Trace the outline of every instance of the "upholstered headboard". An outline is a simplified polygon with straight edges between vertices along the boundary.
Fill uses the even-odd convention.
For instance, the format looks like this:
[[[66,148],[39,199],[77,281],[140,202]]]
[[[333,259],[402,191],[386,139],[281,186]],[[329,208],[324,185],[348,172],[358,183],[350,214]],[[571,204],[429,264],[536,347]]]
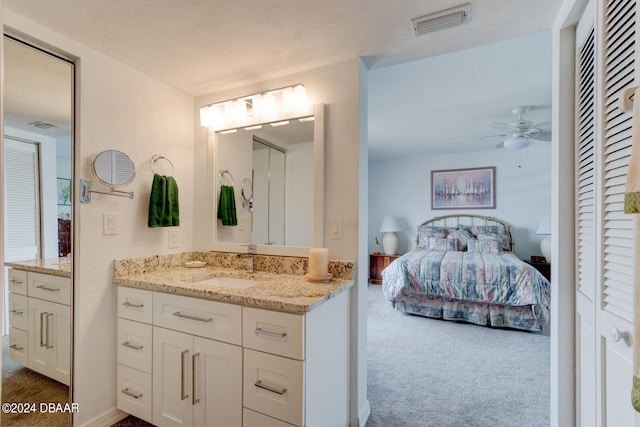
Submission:
[[[424,222],[418,226],[418,232],[416,240],[416,244],[420,247],[421,241],[420,237],[423,231],[432,228],[439,228],[452,230],[459,226],[465,226],[476,232],[481,229],[488,230],[508,236],[509,242],[509,248],[504,248],[512,251],[515,244],[511,230],[511,226],[506,222],[496,218],[485,216],[469,214],[452,214],[432,218]]]

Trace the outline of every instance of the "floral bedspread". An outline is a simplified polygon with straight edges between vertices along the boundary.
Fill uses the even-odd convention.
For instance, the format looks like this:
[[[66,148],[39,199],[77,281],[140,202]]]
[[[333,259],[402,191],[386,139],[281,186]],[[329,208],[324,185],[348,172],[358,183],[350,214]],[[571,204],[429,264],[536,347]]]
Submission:
[[[418,247],[394,261],[382,273],[382,285],[386,298],[393,303],[395,298],[418,293],[430,298],[440,298],[451,300],[511,306],[522,306],[531,305],[541,318],[539,320],[544,325],[548,319],[548,310],[550,298],[550,284],[535,268],[521,260],[513,252],[492,253],[457,251],[436,251]]]

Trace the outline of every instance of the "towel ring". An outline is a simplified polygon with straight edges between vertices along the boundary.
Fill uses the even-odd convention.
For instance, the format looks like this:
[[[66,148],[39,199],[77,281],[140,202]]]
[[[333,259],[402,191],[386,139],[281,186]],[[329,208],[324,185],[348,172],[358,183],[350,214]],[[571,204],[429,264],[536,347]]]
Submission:
[[[162,155],[153,155],[151,161],[151,169],[154,174],[158,174],[155,169],[154,171],[154,166],[158,160],[166,160],[164,161],[168,162],[171,167],[171,173],[173,174],[175,173],[175,169],[173,164],[169,159]]]
[[[232,174],[227,170],[225,170],[221,169],[219,172],[219,180],[221,185],[229,185],[234,186],[234,182]],[[231,180],[231,183],[229,184],[225,184],[224,181],[224,176],[225,174],[229,176]]]

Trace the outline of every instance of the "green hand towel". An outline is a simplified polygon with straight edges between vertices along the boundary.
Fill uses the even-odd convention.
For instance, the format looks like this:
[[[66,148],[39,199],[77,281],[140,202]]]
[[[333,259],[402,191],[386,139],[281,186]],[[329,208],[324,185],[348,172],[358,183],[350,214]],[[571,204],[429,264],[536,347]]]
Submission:
[[[218,205],[217,218],[221,220],[223,225],[232,226],[238,226],[237,218],[234,187],[230,186],[222,185],[220,191],[220,196]]]
[[[179,206],[178,187],[174,178],[170,176],[162,176],[155,173],[150,195],[148,227],[160,227],[179,226]]]

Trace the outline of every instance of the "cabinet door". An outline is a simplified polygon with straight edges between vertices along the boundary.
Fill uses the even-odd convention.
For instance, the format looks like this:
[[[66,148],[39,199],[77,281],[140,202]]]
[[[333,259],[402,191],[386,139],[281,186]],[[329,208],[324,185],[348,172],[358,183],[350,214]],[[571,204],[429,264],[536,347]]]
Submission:
[[[68,306],[28,297],[29,327],[29,367],[33,370],[67,385],[69,384],[70,358],[70,311]]]
[[[236,346],[212,340],[194,337],[194,352],[192,358],[194,388],[192,392],[192,399],[194,414],[194,426],[199,427],[241,427],[242,423],[242,349]]]
[[[191,392],[192,394],[192,360],[193,336],[186,334],[157,327],[153,327],[153,423],[159,427],[191,426],[193,422]]]

